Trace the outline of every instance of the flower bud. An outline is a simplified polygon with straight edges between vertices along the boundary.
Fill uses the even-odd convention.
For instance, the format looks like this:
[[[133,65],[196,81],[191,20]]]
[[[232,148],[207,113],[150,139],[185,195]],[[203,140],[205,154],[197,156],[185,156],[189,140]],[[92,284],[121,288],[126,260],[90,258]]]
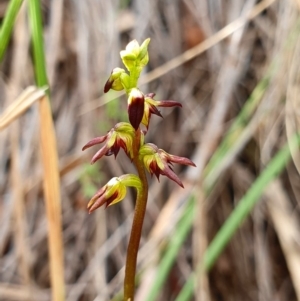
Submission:
[[[148,49],[148,45],[150,42],[150,38],[147,38],[142,44],[140,47],[140,52],[138,57],[139,61],[139,67],[142,68],[147,65],[149,60]]]
[[[119,178],[115,177],[114,177],[104,186],[97,192],[89,202],[87,207],[89,211],[89,213],[91,213],[98,208],[104,205],[107,207],[114,204],[119,202],[125,198],[126,194],[126,186],[121,182]]]
[[[130,93],[128,99],[128,110],[129,120],[134,129],[137,130],[142,120],[144,113],[144,95],[137,88],[133,88]]]
[[[124,69],[118,68],[114,68],[111,73],[111,74],[104,87],[104,93],[106,93],[111,89],[118,91],[120,91],[124,89],[124,86],[122,82],[122,75],[125,74],[126,74]]]
[[[121,59],[128,70],[129,71],[139,70],[139,72],[141,71],[143,67],[147,64],[149,60],[148,53],[148,45],[150,41],[149,37],[148,39],[147,39],[143,42],[141,46],[139,46],[139,43],[135,40],[131,41],[126,47],[126,49],[120,52]]]

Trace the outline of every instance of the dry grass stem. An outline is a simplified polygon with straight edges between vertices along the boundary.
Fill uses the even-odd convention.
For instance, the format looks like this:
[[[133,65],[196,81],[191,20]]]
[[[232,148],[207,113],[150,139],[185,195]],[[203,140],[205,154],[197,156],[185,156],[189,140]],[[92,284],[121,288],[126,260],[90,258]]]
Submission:
[[[33,86],[29,86],[31,87],[26,88],[22,93],[12,104],[8,106],[4,112],[0,115],[0,130],[3,130],[5,128],[12,122],[19,117],[27,110],[32,106],[32,104],[44,97],[46,88],[44,89],[40,89]]]
[[[62,226],[62,212],[60,190],[60,183],[58,162],[56,140],[50,105],[48,97],[44,96],[40,101],[39,107],[40,125],[40,143],[44,173],[44,178],[43,183],[45,198],[48,229],[49,254],[51,275],[52,292],[54,301],[61,301],[65,300],[64,275],[63,247]]]

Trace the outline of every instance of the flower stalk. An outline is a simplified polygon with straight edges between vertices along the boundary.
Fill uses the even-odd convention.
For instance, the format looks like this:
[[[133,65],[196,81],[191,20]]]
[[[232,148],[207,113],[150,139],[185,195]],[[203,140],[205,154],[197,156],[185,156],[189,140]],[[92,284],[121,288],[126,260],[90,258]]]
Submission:
[[[137,193],[133,222],[130,237],[128,246],[126,264],[125,268],[124,291],[124,300],[128,300],[132,301],[134,297],[136,266],[138,252],[141,236],[143,223],[145,215],[148,195],[148,183],[146,175],[145,168],[142,161],[139,157],[140,133],[139,129],[136,133],[136,138],[134,142],[133,149],[134,158],[133,161],[138,173],[138,175],[141,181],[141,189],[140,193]]]
[[[137,258],[147,203],[148,193],[148,184],[146,172],[147,170],[152,177],[153,173],[159,181],[160,174],[168,177],[182,187],[182,183],[172,168],[172,163],[177,163],[185,165],[196,166],[191,160],[169,154],[152,143],[145,144],[144,139],[149,127],[151,114],[163,117],[157,107],[182,107],[178,101],[166,100],[158,101],[154,100],[155,93],[151,93],[145,94],[139,90],[137,83],[142,70],[147,64],[149,60],[148,49],[148,45],[151,39],[146,39],[140,46],[136,40],[131,41],[126,47],[126,49],[120,52],[122,61],[128,72],[121,68],[114,68],[104,87],[104,92],[107,93],[110,89],[118,91],[125,90],[128,97],[128,118],[130,123],[120,122],[105,135],[93,139],[84,146],[83,150],[98,144],[104,143],[104,145],[93,157],[91,161],[92,164],[104,156],[109,156],[113,154],[116,157],[120,149],[123,149],[136,168],[138,176],[130,174],[113,178],[93,196],[88,205],[89,213],[104,205],[107,207],[120,201],[126,196],[126,187],[130,186],[136,188],[137,191],[133,222],[128,246],[125,270],[124,291],[124,301],[134,301],[135,281]]]

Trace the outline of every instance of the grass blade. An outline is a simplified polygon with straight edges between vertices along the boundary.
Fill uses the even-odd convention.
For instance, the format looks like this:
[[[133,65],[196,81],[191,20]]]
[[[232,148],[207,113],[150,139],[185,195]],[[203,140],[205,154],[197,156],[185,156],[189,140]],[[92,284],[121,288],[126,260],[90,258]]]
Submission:
[[[43,30],[40,2],[39,0],[29,0],[29,16],[32,38],[33,49],[34,57],[34,63],[36,82],[38,87],[48,86],[48,82],[46,68],[46,64],[44,51]]]
[[[19,11],[22,4],[23,0],[11,0],[8,5],[8,7],[1,27],[0,34],[0,61],[2,61],[4,53],[5,53],[9,40],[11,36],[11,32],[12,32],[16,17]]]

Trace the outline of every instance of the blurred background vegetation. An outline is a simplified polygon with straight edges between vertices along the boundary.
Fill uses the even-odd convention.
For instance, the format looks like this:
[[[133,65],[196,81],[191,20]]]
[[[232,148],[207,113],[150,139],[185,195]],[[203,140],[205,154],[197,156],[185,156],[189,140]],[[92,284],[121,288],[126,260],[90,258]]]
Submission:
[[[138,0],[109,1],[99,0],[74,1],[68,0],[42,0],[41,5],[46,66],[50,90],[52,115],[55,126],[59,163],[65,287],[67,301],[91,301],[121,300],[125,260],[134,204],[132,195],[118,205],[88,215],[86,209],[89,198],[112,177],[135,171],[123,152],[117,158],[107,157],[93,166],[89,165],[92,153],[82,153],[81,147],[93,137],[103,135],[117,122],[126,120],[127,100],[119,93],[113,92],[103,95],[103,86],[113,68],[121,65],[119,53],[132,38],[141,42],[148,37],[152,38],[149,48],[150,62],[140,81],[142,92],[156,92],[156,100],[171,99],[182,102],[183,109],[162,109],[163,119],[153,116],[146,139],[170,153],[191,158],[197,165],[196,169],[173,167],[185,184],[184,190],[162,176],[159,184],[155,178],[150,179],[150,193],[139,256],[136,301],[190,300],[203,301],[300,300],[300,191],[299,176],[300,158],[297,152],[292,153],[292,161],[287,145],[294,149],[294,134],[300,126],[300,72],[300,38],[299,0],[215,0],[178,0],[174,1]],[[51,300],[51,283],[47,237],[49,232],[42,184],[44,177],[41,152],[39,146],[40,117],[37,104],[33,104],[20,118],[0,133],[0,300],[46,301]],[[35,84],[33,52],[28,12],[28,0],[23,3],[17,17],[11,37],[1,64],[0,83],[0,111],[4,111],[27,86]],[[0,19],[4,18],[10,1],[2,0],[0,4]]]

